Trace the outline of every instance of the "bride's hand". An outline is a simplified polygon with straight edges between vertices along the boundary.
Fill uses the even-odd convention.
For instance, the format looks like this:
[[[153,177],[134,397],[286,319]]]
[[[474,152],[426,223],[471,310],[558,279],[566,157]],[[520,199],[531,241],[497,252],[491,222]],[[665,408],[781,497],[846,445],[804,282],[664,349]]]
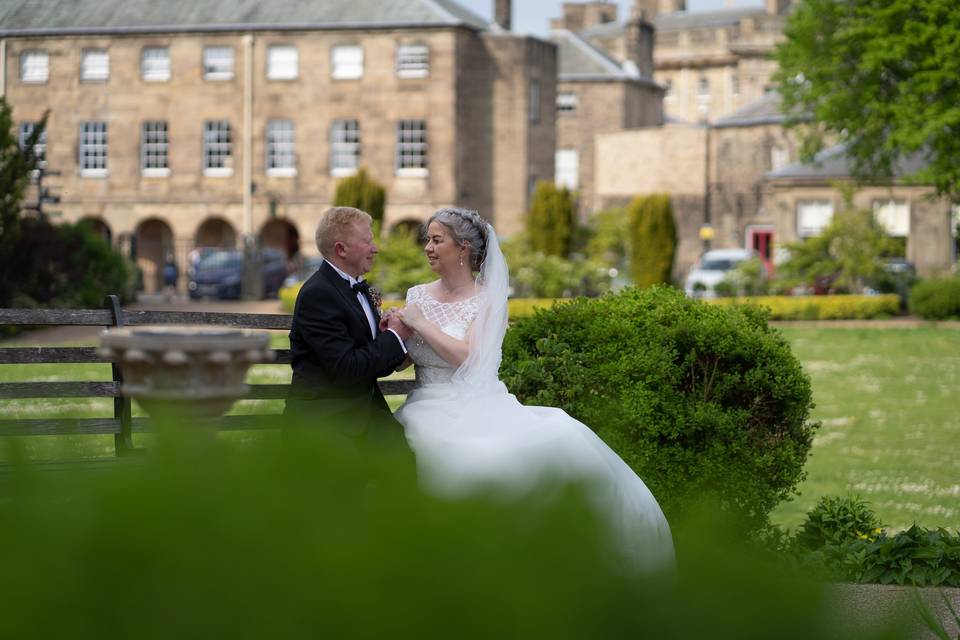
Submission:
[[[400,320],[414,331],[419,331],[419,329],[426,320],[418,304],[410,304],[399,310],[398,313]]]

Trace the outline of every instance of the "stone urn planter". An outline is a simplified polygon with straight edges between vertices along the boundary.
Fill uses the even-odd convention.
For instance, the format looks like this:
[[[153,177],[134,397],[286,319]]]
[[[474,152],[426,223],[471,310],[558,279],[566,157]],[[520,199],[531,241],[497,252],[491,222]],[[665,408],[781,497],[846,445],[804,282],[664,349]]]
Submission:
[[[119,328],[104,331],[101,335],[100,356],[120,366],[123,377],[121,393],[134,399],[152,416],[173,416],[204,419],[221,416],[249,390],[244,378],[250,365],[274,361],[276,355],[269,347],[270,335],[265,332],[212,327],[164,326]]]

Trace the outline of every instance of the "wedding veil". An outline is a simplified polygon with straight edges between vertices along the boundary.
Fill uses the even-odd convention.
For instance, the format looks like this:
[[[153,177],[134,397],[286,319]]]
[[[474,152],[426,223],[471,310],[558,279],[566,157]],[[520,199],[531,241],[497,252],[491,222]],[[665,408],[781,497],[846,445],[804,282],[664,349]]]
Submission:
[[[469,355],[453,374],[453,383],[465,391],[475,392],[502,388],[498,375],[502,357],[502,342],[507,328],[508,314],[507,302],[509,282],[508,267],[499,245],[495,229],[487,222],[485,226],[486,244],[486,253],[475,281],[476,290],[480,300],[480,309],[472,327]]]

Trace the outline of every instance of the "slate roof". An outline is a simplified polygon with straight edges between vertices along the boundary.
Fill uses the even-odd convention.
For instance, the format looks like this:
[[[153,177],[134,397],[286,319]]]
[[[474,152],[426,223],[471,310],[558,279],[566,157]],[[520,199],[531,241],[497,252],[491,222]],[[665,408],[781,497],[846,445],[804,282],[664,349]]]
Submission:
[[[744,106],[715,121],[712,126],[716,128],[740,127],[766,124],[779,124],[785,122],[786,116],[781,112],[782,100],[779,92],[771,91],[765,94],[759,99]]]
[[[848,177],[852,175],[852,162],[846,154],[846,146],[841,144],[826,149],[817,154],[813,162],[808,164],[802,163],[795,163],[767,173],[765,177],[769,179],[831,179]],[[926,167],[927,163],[922,152],[917,152],[902,159],[894,171],[894,177],[901,177],[911,175]]]
[[[745,18],[766,15],[766,10],[762,7],[753,7],[749,8],[730,8],[713,11],[679,12],[660,14],[655,17],[654,23],[657,30],[672,31],[699,28],[727,26],[735,25]]]
[[[478,30],[490,29],[490,23],[451,0],[5,0],[0,5],[0,36],[105,33],[145,33],[199,31],[318,29],[425,27],[438,26],[463,26]]]
[[[766,15],[766,10],[762,7],[753,7],[749,8],[729,8],[712,11],[676,12],[655,15],[653,22],[657,31],[676,31],[688,29],[737,25],[744,18]],[[597,24],[580,31],[580,35],[587,38],[596,37],[610,37],[622,35],[626,26],[623,21]]]
[[[558,78],[559,82],[580,81],[601,81],[605,80],[622,81],[632,81],[652,83],[652,79],[643,77],[633,65],[623,65],[603,51],[590,43],[580,35],[567,30],[554,30],[549,40],[558,46]]]

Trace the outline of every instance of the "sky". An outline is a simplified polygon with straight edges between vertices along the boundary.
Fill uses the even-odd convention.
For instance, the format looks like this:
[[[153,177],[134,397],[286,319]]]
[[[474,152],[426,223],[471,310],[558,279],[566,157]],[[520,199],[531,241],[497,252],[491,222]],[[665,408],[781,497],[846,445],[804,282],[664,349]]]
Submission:
[[[513,31],[543,36],[548,35],[550,18],[561,17],[563,0],[513,0]],[[763,0],[687,0],[688,11],[700,11],[718,9],[725,6],[746,7],[764,5]],[[456,0],[461,4],[487,19],[492,19],[494,0]],[[621,20],[628,16],[634,0],[609,0],[621,6],[618,14]]]

